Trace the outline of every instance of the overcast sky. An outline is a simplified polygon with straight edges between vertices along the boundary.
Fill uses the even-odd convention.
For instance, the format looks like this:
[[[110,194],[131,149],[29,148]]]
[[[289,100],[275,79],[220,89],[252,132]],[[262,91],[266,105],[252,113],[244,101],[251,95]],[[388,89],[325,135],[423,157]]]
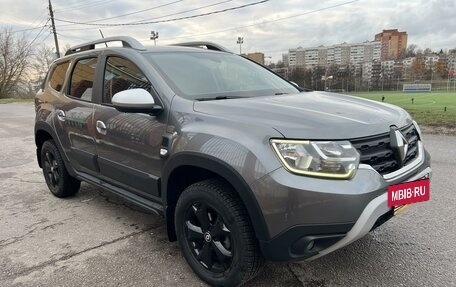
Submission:
[[[240,9],[202,17],[163,23],[116,27],[101,27],[105,36],[126,35],[133,36],[148,46],[154,43],[149,39],[151,30],[159,31],[158,45],[165,45],[183,41],[204,40],[216,42],[238,53],[239,47],[236,42],[238,36],[244,36],[243,52],[252,52],[261,51],[277,60],[290,48],[329,45],[345,42],[352,43],[373,40],[375,34],[385,29],[397,28],[408,33],[408,44],[415,43],[421,48],[429,47],[434,50],[456,48],[456,0],[396,0],[361,0],[357,1],[341,0],[281,0],[270,1]],[[52,0],[56,19],[78,22],[107,23],[113,24],[130,23],[145,20],[157,21],[182,17],[211,12],[256,2],[260,0],[127,0]],[[48,0],[0,0],[0,26],[9,26],[15,31],[48,25]],[[100,37],[99,27],[70,24],[57,20],[56,25],[60,46],[73,45]],[[39,34],[37,41],[53,47],[54,41],[47,26],[39,35],[40,28],[23,32],[32,40]],[[118,17],[125,14],[131,15]]]

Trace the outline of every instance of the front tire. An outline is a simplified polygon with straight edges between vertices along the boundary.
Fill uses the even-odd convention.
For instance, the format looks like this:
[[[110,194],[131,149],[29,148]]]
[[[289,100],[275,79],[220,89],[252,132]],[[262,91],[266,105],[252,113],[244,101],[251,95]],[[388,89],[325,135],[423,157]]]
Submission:
[[[178,240],[184,256],[191,268],[201,279],[214,286],[239,286],[256,276],[264,263],[246,210],[242,203],[228,184],[220,180],[210,179],[193,184],[184,190],[177,203],[175,214],[175,224]]]
[[[79,191],[80,185],[80,181],[73,177],[69,175],[64,164],[63,159],[60,153],[53,140],[47,140],[43,145],[41,149],[41,160],[43,172],[46,182],[47,186],[54,196],[61,198],[67,197],[75,194]]]

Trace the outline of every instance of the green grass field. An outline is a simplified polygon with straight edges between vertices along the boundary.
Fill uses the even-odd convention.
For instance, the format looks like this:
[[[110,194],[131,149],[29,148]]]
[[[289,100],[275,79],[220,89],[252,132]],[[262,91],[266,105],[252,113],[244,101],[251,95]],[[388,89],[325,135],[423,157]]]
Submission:
[[[378,101],[381,101],[383,96],[385,97],[384,102],[400,106],[409,112],[418,123],[428,125],[443,125],[451,127],[456,127],[456,92],[423,92],[419,93],[389,92],[372,92],[370,93],[357,93],[353,95]],[[414,99],[414,103],[412,105],[412,98]],[[443,110],[446,106],[446,112]]]

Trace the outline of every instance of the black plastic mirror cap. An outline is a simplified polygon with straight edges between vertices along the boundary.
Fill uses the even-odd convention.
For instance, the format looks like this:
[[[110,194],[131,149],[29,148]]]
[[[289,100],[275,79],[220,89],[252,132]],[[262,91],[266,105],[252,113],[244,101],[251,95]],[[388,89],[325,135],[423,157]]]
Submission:
[[[149,114],[154,116],[158,116],[163,111],[163,107],[159,105],[154,105],[150,107],[139,107],[141,106],[135,107],[132,106],[128,107],[120,106],[114,105],[114,106],[118,111],[126,113],[142,113]]]

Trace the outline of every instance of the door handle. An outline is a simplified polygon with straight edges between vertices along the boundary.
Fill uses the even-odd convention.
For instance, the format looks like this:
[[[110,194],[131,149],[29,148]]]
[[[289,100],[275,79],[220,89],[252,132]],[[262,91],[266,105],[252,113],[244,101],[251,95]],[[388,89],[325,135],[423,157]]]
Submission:
[[[57,116],[58,119],[63,122],[65,121],[65,116],[66,118],[65,112],[61,110],[57,110],[56,112]]]
[[[103,135],[106,135],[107,133],[107,128],[104,122],[103,122],[99,120],[97,120],[96,124],[96,128],[97,132]]]

